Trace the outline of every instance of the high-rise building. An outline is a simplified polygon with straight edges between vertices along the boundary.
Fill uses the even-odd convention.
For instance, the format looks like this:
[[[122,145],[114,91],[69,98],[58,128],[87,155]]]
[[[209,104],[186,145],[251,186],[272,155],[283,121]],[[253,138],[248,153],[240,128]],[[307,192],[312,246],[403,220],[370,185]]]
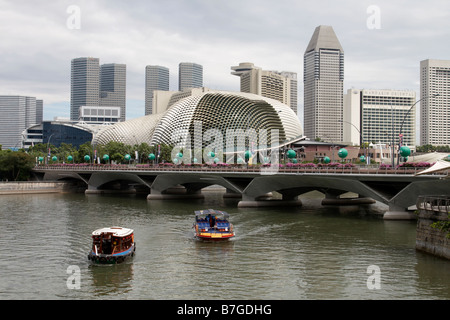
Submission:
[[[450,131],[449,127],[450,121],[450,60],[440,60],[428,59],[420,62],[420,116],[420,145],[430,144],[435,145],[450,145]]]
[[[343,128],[344,142],[359,145],[363,143],[367,143],[391,145],[394,141],[394,146],[398,146],[399,142],[403,145],[412,146],[416,146],[416,120],[415,113],[416,92],[407,90],[385,90],[349,89],[344,97]],[[403,140],[399,141],[400,132]]]
[[[100,73],[99,58],[83,57],[79,58],[73,59],[71,63],[71,94],[70,117],[71,120],[78,120],[79,116],[79,106],[99,106],[99,99]]]
[[[100,95],[99,106],[110,107],[120,107],[120,121],[125,121],[126,113],[126,64],[118,64],[112,63],[110,64],[104,64],[100,66]]]
[[[179,63],[179,91],[183,91],[186,89],[198,88],[203,87],[203,68],[200,64],[185,62]]]
[[[0,97],[0,143],[2,149],[15,148],[22,148],[22,132],[30,126],[37,124],[36,115],[36,97],[20,96],[5,95]]]
[[[344,69],[344,51],[332,27],[320,25],[316,28],[304,54],[304,134],[311,139],[319,138],[330,141],[337,142],[343,141],[343,129],[342,125],[343,115],[343,91]]]
[[[38,100],[37,98],[36,103],[36,124],[40,124],[43,120],[43,100]]]
[[[71,98],[70,119],[74,121],[78,121],[80,116],[79,109],[81,106],[100,107],[120,107],[121,112],[119,120],[124,121],[126,116],[126,64],[105,64],[100,66],[98,58],[87,57],[77,58],[72,60],[71,69]]]
[[[169,91],[169,69],[165,67],[156,65],[146,65],[145,88],[145,115],[152,114],[154,113],[153,106],[153,100],[154,94],[152,93],[156,90],[165,91]]]
[[[284,71],[280,72],[276,71],[267,71],[255,66],[251,63],[246,62],[230,68],[234,71],[230,73],[240,77],[240,91],[243,92],[256,94],[277,100],[290,106],[295,113],[297,113],[297,95],[298,91],[297,78],[297,74],[293,72],[288,72]]]

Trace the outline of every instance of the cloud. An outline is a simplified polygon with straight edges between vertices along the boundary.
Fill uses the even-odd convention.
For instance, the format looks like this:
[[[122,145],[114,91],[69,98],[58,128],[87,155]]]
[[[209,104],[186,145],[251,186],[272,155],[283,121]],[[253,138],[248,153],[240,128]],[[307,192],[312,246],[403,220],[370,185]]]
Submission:
[[[230,67],[246,60],[264,69],[297,72],[299,81],[299,99],[301,105],[303,98],[303,54],[316,26],[321,24],[332,25],[345,51],[345,88],[353,87],[407,89],[418,90],[420,60],[429,58],[448,59],[450,24],[450,3],[441,0],[419,1],[354,0],[343,2],[320,0],[309,3],[285,0],[272,1],[266,0],[225,1],[197,0],[134,1],[104,0],[97,1],[77,0],[47,1],[0,0],[0,19],[1,49],[0,56],[0,94],[26,94],[44,98],[44,105],[66,105],[70,100],[70,60],[82,56],[99,57],[101,63],[125,63],[127,67],[127,98],[130,102],[127,114],[139,115],[144,113],[145,66],[151,64],[163,65],[170,69],[172,91],[177,89],[178,63],[187,61],[202,64],[204,69],[204,85],[216,89],[239,91],[239,79],[230,74]],[[381,29],[368,30],[366,21],[370,15],[366,10],[372,4],[380,9]],[[67,28],[67,20],[71,17],[66,8],[73,5],[80,7],[80,29]],[[53,110],[48,110],[46,117],[53,118]]]

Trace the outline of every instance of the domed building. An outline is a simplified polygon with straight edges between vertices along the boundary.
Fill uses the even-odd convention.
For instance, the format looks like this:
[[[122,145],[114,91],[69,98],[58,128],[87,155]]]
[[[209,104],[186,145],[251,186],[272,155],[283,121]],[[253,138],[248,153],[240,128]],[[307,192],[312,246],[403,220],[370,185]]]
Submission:
[[[179,150],[206,149],[220,153],[236,153],[251,149],[255,151],[270,148],[270,146],[280,146],[304,139],[302,128],[297,116],[290,107],[276,100],[249,93],[218,91],[210,90],[199,94],[186,97],[173,104],[164,112],[158,114],[141,117],[112,125],[99,132],[93,139],[93,144],[105,144],[111,141],[115,141],[133,145],[145,142],[151,145],[165,144],[177,146]]]

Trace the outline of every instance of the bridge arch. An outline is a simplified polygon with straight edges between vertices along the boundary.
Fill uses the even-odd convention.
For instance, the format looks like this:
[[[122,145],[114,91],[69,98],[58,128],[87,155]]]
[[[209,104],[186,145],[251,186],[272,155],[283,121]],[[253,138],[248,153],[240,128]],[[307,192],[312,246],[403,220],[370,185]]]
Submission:
[[[151,194],[163,194],[171,188],[181,185],[186,187],[188,193],[194,193],[205,187],[212,185],[220,185],[233,192],[240,194],[243,192],[242,188],[223,177],[218,175],[205,174],[191,175],[169,174],[162,174],[157,176],[151,186]]]
[[[94,192],[99,190],[110,189],[118,189],[122,190],[127,189],[131,189],[133,185],[140,185],[148,188],[150,190],[151,186],[152,177],[148,177],[144,178],[138,175],[132,173],[120,172],[94,172],[90,177],[88,183],[88,189],[87,193]]]
[[[243,197],[248,200],[253,200],[270,192],[276,191],[280,193],[288,199],[291,199],[308,191],[317,190],[324,192],[329,191],[336,194],[347,192],[352,192],[381,202],[386,204],[390,201],[384,196],[357,179],[344,179],[327,175],[306,175],[288,176],[279,175],[273,176],[262,176],[254,178],[245,189],[243,192]]]

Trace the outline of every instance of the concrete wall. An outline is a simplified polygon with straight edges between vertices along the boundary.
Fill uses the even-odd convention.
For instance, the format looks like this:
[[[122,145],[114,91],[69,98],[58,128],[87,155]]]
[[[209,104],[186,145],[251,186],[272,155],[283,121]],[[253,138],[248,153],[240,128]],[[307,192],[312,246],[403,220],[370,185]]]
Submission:
[[[416,245],[416,249],[422,251],[430,253],[434,255],[448,259],[450,259],[450,239],[446,238],[447,233],[431,227],[431,224],[437,221],[448,221],[449,219],[447,213],[434,212],[428,211],[421,209],[419,212],[419,216],[417,224]]]

